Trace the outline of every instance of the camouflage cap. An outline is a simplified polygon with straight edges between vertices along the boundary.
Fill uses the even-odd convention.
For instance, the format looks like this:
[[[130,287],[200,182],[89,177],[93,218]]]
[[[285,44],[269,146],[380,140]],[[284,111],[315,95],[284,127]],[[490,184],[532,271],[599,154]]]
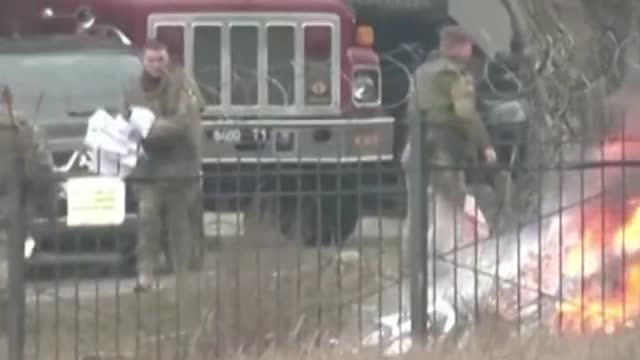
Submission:
[[[441,43],[452,44],[456,44],[470,42],[475,42],[473,36],[461,27],[462,26],[455,25],[450,25],[443,27],[440,31],[440,39]]]

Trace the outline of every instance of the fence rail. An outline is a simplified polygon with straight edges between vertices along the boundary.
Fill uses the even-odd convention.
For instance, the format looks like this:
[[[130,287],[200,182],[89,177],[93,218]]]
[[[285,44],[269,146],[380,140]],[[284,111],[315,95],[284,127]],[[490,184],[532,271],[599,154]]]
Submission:
[[[452,209],[437,188],[426,186],[431,175],[454,168],[431,163],[423,151],[412,151],[403,166],[381,166],[381,162],[343,167],[326,164],[242,163],[205,166],[198,179],[203,191],[192,213],[192,228],[202,228],[204,241],[192,244],[190,272],[183,278],[171,266],[171,248],[161,249],[166,259],[157,269],[158,286],[148,292],[136,292],[138,205],[139,186],[155,179],[132,176],[126,179],[126,217],[122,226],[68,227],[68,196],[57,199],[52,213],[34,209],[20,199],[28,189],[17,181],[13,229],[8,233],[7,352],[9,360],[36,359],[205,359],[221,357],[240,348],[258,353],[272,346],[308,343],[353,346],[365,352],[369,348],[389,354],[402,352],[413,343],[444,337],[457,337],[485,318],[498,319],[520,334],[541,326],[549,331],[610,332],[637,325],[640,310],[638,282],[640,244],[636,233],[640,225],[640,195],[635,185],[640,157],[640,148],[633,139],[619,138],[590,147],[560,146],[558,163],[542,165],[527,159],[518,164],[505,164],[488,170],[509,172],[513,193],[533,194],[533,198],[515,198],[509,207],[496,207],[494,193],[483,183],[471,183],[468,192],[474,196],[467,209]],[[410,141],[412,149],[423,149],[425,125],[413,122]],[[64,174],[51,181],[59,187],[73,176]],[[482,167],[456,168],[470,174]],[[525,217],[523,209],[537,209]]]
[[[260,351],[274,344],[306,341],[313,337],[326,341],[347,334],[365,333],[374,326],[381,290],[396,286],[400,271],[398,263],[402,225],[401,202],[406,198],[403,187],[398,185],[400,171],[374,163],[339,166],[323,163],[300,166],[289,163],[265,163],[247,164],[240,162],[233,164],[206,165],[199,177],[152,178],[133,175],[126,178],[126,218],[121,226],[69,226],[72,187],[63,187],[78,176],[93,179],[88,173],[58,174],[50,183],[61,191],[52,210],[19,211],[14,217],[32,220],[23,227],[24,235],[11,234],[9,242],[13,247],[10,284],[25,288],[25,296],[9,290],[9,313],[23,305],[25,309],[8,328],[7,338],[25,344],[11,349],[9,359],[39,359],[136,358],[145,359],[188,355],[192,358],[206,358],[243,348]],[[137,230],[139,221],[137,197],[142,185],[158,182],[178,183],[199,180],[203,191],[194,209],[192,227],[203,227],[204,240],[194,245],[190,274],[181,279],[171,267],[171,250],[163,248],[157,274],[159,288],[146,292],[136,292]]]

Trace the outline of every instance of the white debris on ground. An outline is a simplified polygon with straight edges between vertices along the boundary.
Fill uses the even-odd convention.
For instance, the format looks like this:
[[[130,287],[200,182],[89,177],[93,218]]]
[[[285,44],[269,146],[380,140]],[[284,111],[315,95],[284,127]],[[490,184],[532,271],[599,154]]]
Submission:
[[[468,197],[464,216],[469,220],[473,214],[476,221],[469,221],[465,232],[466,236],[485,235],[476,242],[461,240],[457,250],[449,249],[439,249],[436,264],[428,263],[430,269],[437,268],[437,278],[429,278],[427,314],[428,320],[427,328],[435,334],[446,335],[450,333],[456,324],[456,318],[465,318],[474,311],[472,306],[477,298],[482,305],[496,306],[496,298],[503,296],[502,288],[512,288],[518,273],[518,267],[522,269],[523,263],[517,260],[537,249],[538,240],[538,224],[531,224],[517,231],[488,238],[489,229],[482,213],[476,210],[473,197]],[[380,318],[375,327],[362,341],[362,347],[383,347],[385,356],[395,356],[404,354],[412,348],[410,304],[402,304],[402,312],[396,311]],[[433,241],[433,231],[428,230],[428,240]],[[474,225],[478,227],[476,231],[469,231]],[[406,299],[410,298],[409,291],[405,291]],[[499,302],[510,302],[501,298]],[[453,284],[457,284],[457,289],[453,289]],[[435,297],[432,291],[435,286]],[[502,282],[498,285],[497,278]],[[457,309],[452,306],[455,302]],[[436,319],[429,318],[435,315]],[[548,223],[541,226],[547,227]]]
[[[376,325],[377,329],[366,336],[361,344],[365,347],[376,347],[383,346],[383,352],[385,356],[398,356],[407,353],[411,348],[413,343],[411,336],[412,324],[410,311],[404,311],[381,317]],[[430,304],[427,308],[427,313],[432,317],[435,313],[436,319],[428,319],[427,328],[432,329],[438,324],[442,323],[438,330],[439,334],[448,334],[453,328],[455,324],[455,312],[452,306],[447,302],[442,299],[438,299],[434,304]]]

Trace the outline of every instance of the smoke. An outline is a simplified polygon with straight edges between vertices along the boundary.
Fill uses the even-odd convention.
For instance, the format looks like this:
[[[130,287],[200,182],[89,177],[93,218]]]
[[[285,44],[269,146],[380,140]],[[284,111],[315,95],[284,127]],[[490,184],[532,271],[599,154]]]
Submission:
[[[563,145],[559,166],[547,166],[539,187],[540,213],[538,217],[522,224],[506,234],[497,234],[491,239],[439,255],[437,269],[440,274],[432,284],[448,303],[455,303],[468,306],[457,310],[471,312],[478,303],[498,309],[504,315],[510,312],[523,314],[528,306],[540,306],[553,310],[561,283],[568,280],[560,268],[566,266],[560,258],[566,256],[567,248],[579,247],[584,237],[583,230],[590,220],[589,226],[594,229],[593,221],[604,224],[595,230],[605,236],[610,227],[622,226],[627,218],[633,215],[628,205],[628,199],[640,195],[640,102],[640,82],[636,79],[623,87],[612,99],[611,105],[616,114],[607,132],[596,143],[568,144]],[[585,264],[585,276],[607,270],[598,268],[600,264]],[[569,293],[572,284],[568,281],[564,289]],[[520,303],[513,303],[517,297]]]

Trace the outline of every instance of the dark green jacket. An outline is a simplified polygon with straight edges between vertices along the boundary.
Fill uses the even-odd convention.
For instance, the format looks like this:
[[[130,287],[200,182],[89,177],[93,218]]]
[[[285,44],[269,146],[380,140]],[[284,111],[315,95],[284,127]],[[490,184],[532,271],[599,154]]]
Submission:
[[[473,78],[461,63],[437,55],[429,61],[418,67],[415,73],[415,106],[424,121],[432,125],[438,125],[448,127],[459,133],[461,139],[469,147],[468,152],[476,152],[491,146],[490,138],[487,130],[476,107],[476,98]]]
[[[133,176],[160,178],[175,178],[183,175],[192,177],[199,175],[201,167],[201,152],[202,130],[200,113],[202,106],[202,98],[196,86],[181,69],[175,68],[168,74],[157,88],[151,91],[145,91],[142,85],[142,78],[134,79],[126,95],[126,102],[128,106],[141,106],[149,108],[156,115],[156,119],[147,137],[143,142],[143,148],[146,154],[146,158],[142,158]]]

